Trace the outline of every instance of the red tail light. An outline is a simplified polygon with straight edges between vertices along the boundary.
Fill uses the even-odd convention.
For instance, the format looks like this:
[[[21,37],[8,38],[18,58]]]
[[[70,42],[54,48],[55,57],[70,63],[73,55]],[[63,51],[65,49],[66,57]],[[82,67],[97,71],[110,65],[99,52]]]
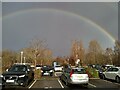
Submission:
[[[73,73],[73,69],[70,73],[70,77],[71,77]]]

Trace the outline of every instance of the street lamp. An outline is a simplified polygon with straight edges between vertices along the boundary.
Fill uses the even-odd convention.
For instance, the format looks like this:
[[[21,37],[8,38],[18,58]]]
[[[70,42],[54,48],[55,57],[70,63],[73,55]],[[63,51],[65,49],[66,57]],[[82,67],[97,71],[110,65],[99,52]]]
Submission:
[[[24,57],[24,63],[27,62],[25,61],[26,57]]]
[[[69,58],[67,59],[68,61],[68,65],[69,63]]]
[[[21,53],[21,64],[22,64],[23,52],[22,50]]]

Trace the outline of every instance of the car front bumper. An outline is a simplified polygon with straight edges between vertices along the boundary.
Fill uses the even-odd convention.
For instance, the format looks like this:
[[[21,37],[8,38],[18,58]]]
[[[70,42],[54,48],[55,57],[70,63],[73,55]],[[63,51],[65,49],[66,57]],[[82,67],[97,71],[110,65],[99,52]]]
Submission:
[[[5,80],[3,83],[4,86],[23,86],[25,82],[25,80],[24,79],[20,79],[18,80],[11,80],[11,81],[9,80]]]

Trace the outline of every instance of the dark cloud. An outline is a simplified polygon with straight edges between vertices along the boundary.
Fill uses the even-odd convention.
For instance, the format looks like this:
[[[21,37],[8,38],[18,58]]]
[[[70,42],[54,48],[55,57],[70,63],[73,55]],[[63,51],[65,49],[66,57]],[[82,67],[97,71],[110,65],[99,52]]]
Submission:
[[[103,47],[112,47],[113,45],[113,41],[112,43],[109,37],[108,37],[96,27],[84,20],[74,16],[75,15],[70,14],[71,12],[72,13],[83,16],[91,20],[96,24],[100,25],[101,27],[105,28],[105,30],[111,34],[116,38],[117,38],[118,29],[117,28],[117,18],[118,20],[117,13],[117,3],[80,3],[64,3],[36,3],[27,3],[23,2],[25,3],[3,3],[3,16],[7,16],[8,18],[4,18],[3,21],[3,48],[8,48],[12,49],[17,50],[26,46],[27,46],[27,44],[32,38],[36,36],[40,38],[41,39],[46,39],[49,46],[54,52],[54,55],[67,55],[71,52],[69,52],[71,41],[76,39],[84,41],[84,45],[86,48],[88,44],[91,39],[97,39]],[[41,9],[45,8],[54,9],[58,10],[65,11],[66,13],[58,12],[49,11],[47,12],[43,11],[41,12],[34,9],[37,8]],[[18,15],[13,14],[14,13],[25,10],[27,11],[27,9],[32,9],[33,11],[22,13]],[[9,17],[10,13],[11,14],[15,15],[10,17]],[[68,15],[67,12],[69,12],[70,12]]]

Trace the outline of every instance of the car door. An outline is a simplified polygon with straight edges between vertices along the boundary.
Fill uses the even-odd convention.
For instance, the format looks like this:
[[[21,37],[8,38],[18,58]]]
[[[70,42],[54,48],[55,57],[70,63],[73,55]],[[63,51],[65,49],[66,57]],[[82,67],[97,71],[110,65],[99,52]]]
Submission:
[[[69,74],[70,70],[71,69],[67,68],[65,70],[64,68],[63,77],[64,81],[67,81],[65,80],[69,78]]]
[[[112,68],[110,68],[106,71],[105,72],[105,77],[109,79],[111,78]]]
[[[110,79],[116,80],[115,79],[117,74],[119,70],[118,68],[112,68],[112,73],[111,71]]]

